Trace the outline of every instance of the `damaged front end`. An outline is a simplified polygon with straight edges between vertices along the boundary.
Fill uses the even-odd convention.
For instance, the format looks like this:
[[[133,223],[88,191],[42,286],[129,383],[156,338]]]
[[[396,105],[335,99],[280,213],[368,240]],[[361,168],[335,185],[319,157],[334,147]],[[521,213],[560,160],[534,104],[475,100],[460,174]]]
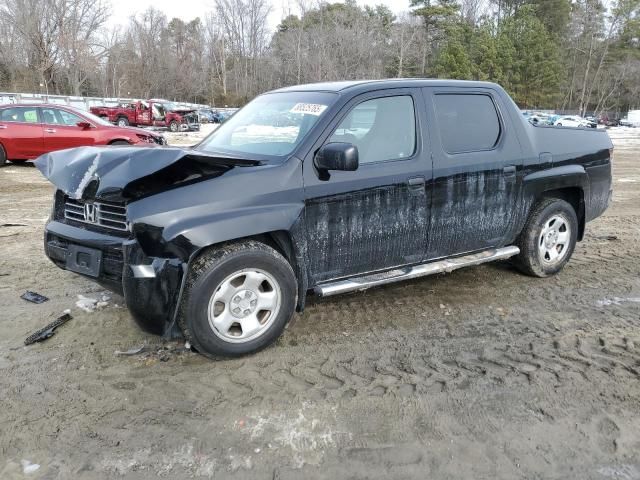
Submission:
[[[183,130],[190,131],[200,131],[200,120],[198,115],[196,111],[190,111],[188,112],[181,112],[180,114],[182,118],[181,127]]]
[[[257,161],[213,156],[176,148],[109,148],[87,147],[50,153],[39,158],[35,163],[39,170],[57,187],[52,214],[45,228],[44,248],[47,256],[59,267],[82,275],[123,296],[136,322],[146,331],[168,337],[179,336],[179,331],[175,325],[176,313],[185,276],[190,260],[199,247],[179,234],[169,237],[164,230],[172,224],[167,218],[179,220],[179,206],[167,200],[157,200],[154,195],[222,176],[235,168],[260,165]],[[163,211],[163,218],[154,220],[154,212]]]

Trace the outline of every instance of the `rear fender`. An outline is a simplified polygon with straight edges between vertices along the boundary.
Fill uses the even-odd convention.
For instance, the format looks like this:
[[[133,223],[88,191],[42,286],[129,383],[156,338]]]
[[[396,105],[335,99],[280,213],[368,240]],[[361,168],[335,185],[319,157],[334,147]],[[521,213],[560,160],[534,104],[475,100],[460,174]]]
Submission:
[[[579,225],[578,240],[582,239],[584,233],[585,219],[585,199],[589,198],[590,189],[589,176],[582,165],[564,165],[534,172],[524,177],[523,182],[525,205],[525,213],[523,217],[523,224],[528,217],[532,207],[542,198],[552,196],[563,199],[572,204],[578,217]],[[579,195],[574,194],[578,191]]]

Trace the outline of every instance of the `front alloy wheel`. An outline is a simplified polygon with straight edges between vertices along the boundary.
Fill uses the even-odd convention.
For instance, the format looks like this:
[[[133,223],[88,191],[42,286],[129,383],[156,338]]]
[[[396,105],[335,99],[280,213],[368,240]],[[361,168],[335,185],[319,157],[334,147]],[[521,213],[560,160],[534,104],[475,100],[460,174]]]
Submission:
[[[208,318],[213,333],[225,341],[236,343],[244,343],[263,335],[269,328],[279,311],[282,299],[282,295],[280,286],[276,279],[266,271],[259,269],[244,269],[228,276],[220,285],[209,301]]]
[[[280,335],[295,312],[297,296],[297,281],[291,265],[283,255],[270,246],[254,239],[240,242],[225,244],[206,250],[190,266],[178,317],[178,323],[188,341],[201,353],[209,357],[226,356],[237,356],[255,352],[273,343]]]

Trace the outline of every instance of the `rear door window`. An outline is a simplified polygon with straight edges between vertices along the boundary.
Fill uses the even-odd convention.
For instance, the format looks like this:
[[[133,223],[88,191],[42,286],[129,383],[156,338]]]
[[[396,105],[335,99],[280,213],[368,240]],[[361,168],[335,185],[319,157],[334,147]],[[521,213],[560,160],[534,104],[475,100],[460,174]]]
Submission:
[[[501,125],[495,105],[491,97],[484,94],[436,94],[434,98],[436,115],[442,144],[445,151],[451,154],[466,152],[489,150],[495,147],[500,137],[501,131]]]
[[[34,123],[38,123],[37,109],[34,107],[13,107],[0,110],[0,122],[11,122]]]
[[[415,153],[416,145],[416,125],[414,104],[411,96],[404,95],[378,98],[365,101],[354,107],[340,123],[328,141],[328,143],[340,142],[351,143],[358,147],[360,164],[373,163],[382,161],[402,159],[410,157]]]

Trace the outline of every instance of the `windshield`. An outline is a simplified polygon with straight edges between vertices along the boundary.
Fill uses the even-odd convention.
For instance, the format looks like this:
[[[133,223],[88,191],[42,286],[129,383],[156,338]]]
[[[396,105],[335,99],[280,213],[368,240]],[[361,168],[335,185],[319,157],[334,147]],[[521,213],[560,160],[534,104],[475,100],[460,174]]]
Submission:
[[[97,124],[104,126],[108,126],[113,127],[113,124],[87,111],[79,109],[75,107],[66,107],[70,110],[72,110],[84,117],[92,123]]]
[[[334,94],[325,92],[282,92],[262,95],[256,98],[232,116],[198,146],[198,150],[209,152],[250,153],[267,156],[282,156],[289,155],[338,96]]]
[[[179,110],[179,108],[176,104],[169,102],[164,102],[160,104],[162,105],[162,107],[167,111],[172,111]]]

